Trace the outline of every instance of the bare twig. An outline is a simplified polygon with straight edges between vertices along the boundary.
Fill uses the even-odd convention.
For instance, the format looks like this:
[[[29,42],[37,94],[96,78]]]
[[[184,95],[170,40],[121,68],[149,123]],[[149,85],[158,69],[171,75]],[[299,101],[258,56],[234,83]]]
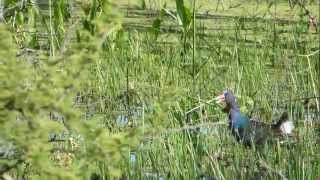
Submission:
[[[146,140],[151,140],[159,138],[163,135],[166,135],[174,133],[178,133],[183,132],[187,130],[195,130],[202,127],[212,127],[222,125],[227,125],[227,123],[225,122],[220,121],[216,122],[212,122],[204,123],[193,125],[188,125],[178,128],[174,128],[168,129],[158,134],[153,135],[142,138]]]
[[[303,55],[304,54],[300,54],[297,56],[304,57],[308,57],[313,56],[319,53],[320,51],[320,50],[317,50],[309,54]]]
[[[192,112],[197,110],[201,108],[207,104],[208,105],[213,105],[211,103],[217,99],[214,99],[216,98],[212,99],[208,101],[204,102],[198,106],[193,108],[186,112],[184,113],[187,115]]]
[[[223,121],[223,122],[221,121],[217,121],[219,122],[211,122],[198,124],[194,125],[190,125],[184,126],[180,128],[175,128],[169,129],[162,134],[168,134],[182,132],[186,130],[193,130],[203,127],[215,126],[222,125],[226,125],[227,123]]]

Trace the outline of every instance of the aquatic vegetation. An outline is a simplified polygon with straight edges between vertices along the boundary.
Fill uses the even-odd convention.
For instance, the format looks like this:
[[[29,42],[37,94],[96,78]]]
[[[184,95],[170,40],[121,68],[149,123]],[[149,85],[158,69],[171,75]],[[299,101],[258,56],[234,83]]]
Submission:
[[[319,99],[320,93],[319,29],[310,26],[310,17],[320,17],[320,12],[316,2],[292,4],[287,1],[256,1],[244,2],[236,0],[216,2],[171,0],[155,1],[149,0],[115,1],[93,0],[82,1],[74,0],[24,1],[4,1],[4,20],[0,30],[0,124],[2,128],[0,132],[0,175],[15,178],[110,179],[114,178],[127,179],[308,179],[314,179],[320,175]],[[248,117],[260,117],[265,124],[275,122],[286,111],[294,123],[296,137],[293,141],[264,146],[261,150],[249,149],[238,143],[229,131],[227,117],[213,98],[224,89],[231,89],[236,95],[241,112]]]

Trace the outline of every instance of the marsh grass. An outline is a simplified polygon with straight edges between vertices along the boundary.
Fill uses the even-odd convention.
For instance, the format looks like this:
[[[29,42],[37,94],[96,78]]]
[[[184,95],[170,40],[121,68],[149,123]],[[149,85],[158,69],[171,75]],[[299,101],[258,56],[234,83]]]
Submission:
[[[305,28],[305,19],[302,17],[296,21],[283,24],[276,21],[248,21],[242,18],[235,18],[231,20],[216,20],[215,27],[222,30],[210,31],[204,25],[207,21],[202,19],[195,21],[190,40],[180,39],[178,35],[163,31],[158,37],[157,41],[153,41],[150,32],[131,31],[130,26],[123,35],[129,37],[129,41],[121,44],[122,51],[127,48],[139,51],[119,59],[131,59],[137,57],[133,62],[129,61],[116,65],[117,61],[110,60],[104,63],[112,63],[112,68],[117,67],[121,73],[116,77],[118,82],[127,78],[136,85],[138,93],[146,93],[144,101],[151,102],[156,104],[155,114],[147,114],[146,125],[143,131],[148,132],[152,128],[160,129],[156,133],[159,137],[140,144],[137,148],[132,150],[135,154],[137,160],[133,162],[127,157],[126,176],[135,179],[169,179],[173,178],[188,179],[211,179],[313,179],[319,176],[320,171],[319,146],[319,113],[315,105],[312,112],[307,110],[303,104],[303,98],[319,96],[319,79],[316,75],[318,71],[319,47],[317,36]],[[218,92],[226,88],[233,89],[238,96],[242,111],[249,115],[258,115],[271,124],[284,110],[289,112],[296,125],[296,137],[287,139],[282,143],[278,142],[260,149],[246,149],[232,138],[226,126],[209,127],[204,130],[200,128],[189,130],[183,129],[175,133],[160,135],[172,128],[208,122],[226,121],[226,117],[220,111],[219,107],[213,104],[207,104],[201,109],[186,116],[185,112],[199,105],[199,99],[204,102],[210,99]],[[276,4],[272,6],[272,18],[276,19],[283,6],[281,2],[278,9]],[[312,122],[305,120],[306,114],[315,113]],[[170,20],[165,19],[161,24],[164,29]],[[317,105],[318,98],[311,100]],[[126,89],[124,81],[120,87]],[[223,27],[229,27],[226,32]]]
[[[161,23],[157,22],[156,31],[151,31],[154,16],[123,17],[123,26],[108,35],[99,59],[93,64],[87,86],[83,88],[83,97],[81,109],[84,114],[90,113],[87,120],[96,119],[99,126],[104,126],[113,133],[137,130],[140,140],[136,148],[132,148],[128,154],[122,154],[123,160],[119,166],[122,171],[122,177],[132,179],[292,179],[316,179],[320,174],[319,102],[320,90],[319,32],[312,32],[308,30],[305,17],[299,17],[299,7],[293,8],[291,17],[286,17],[288,4],[283,2],[271,4],[252,2],[248,4],[250,10],[243,12],[245,4],[225,10],[227,6],[237,5],[236,1],[228,1],[232,4],[209,5],[219,15],[215,18],[195,18],[204,11],[200,8],[203,2],[193,0],[189,9],[179,6],[177,17],[182,21],[181,25],[167,15],[161,17]],[[245,114],[260,116],[266,122],[272,123],[284,111],[288,111],[296,126],[296,138],[286,139],[284,144],[278,142],[260,149],[248,149],[236,142],[225,125],[221,125],[187,129],[181,128],[206,123],[226,122],[226,115],[222,113],[219,107],[213,103],[204,104],[219,92],[227,88],[233,90],[236,94],[242,110]],[[58,42],[64,39],[62,24],[67,22],[68,17],[53,17],[52,13],[63,13],[61,9],[51,9],[54,3],[50,0],[49,19],[45,19],[49,45],[49,55],[54,57],[60,46]],[[101,179],[106,179],[110,173],[102,159],[93,166],[92,175]],[[164,7],[151,1],[140,1],[143,9],[169,8],[173,6],[171,1]],[[123,125],[116,124],[119,117],[125,119]],[[307,109],[303,102],[311,96]],[[202,107],[190,113],[185,113],[197,106]],[[314,5],[309,5],[313,12],[317,10]],[[33,28],[37,28],[35,22],[30,22]],[[276,19],[294,20],[284,22]],[[171,132],[172,128],[179,130]],[[10,21],[15,25],[16,21]]]

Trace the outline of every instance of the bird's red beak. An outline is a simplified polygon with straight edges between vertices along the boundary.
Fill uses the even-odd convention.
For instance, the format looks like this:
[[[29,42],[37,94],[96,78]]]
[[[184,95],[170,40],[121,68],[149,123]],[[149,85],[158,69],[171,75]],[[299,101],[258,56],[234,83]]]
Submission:
[[[218,104],[221,104],[225,102],[225,98],[224,94],[220,94],[222,95],[218,95],[215,99]]]

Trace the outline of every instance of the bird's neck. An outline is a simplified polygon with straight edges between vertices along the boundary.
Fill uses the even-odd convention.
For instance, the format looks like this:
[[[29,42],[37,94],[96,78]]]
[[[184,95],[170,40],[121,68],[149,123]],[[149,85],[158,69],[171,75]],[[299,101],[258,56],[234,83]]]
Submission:
[[[233,122],[236,121],[237,117],[240,115],[240,111],[238,110],[231,109],[229,113],[229,121]]]
[[[235,102],[234,101],[231,105],[231,111],[238,112],[240,112],[240,109],[237,103]]]
[[[229,113],[229,121],[233,123],[238,119],[237,117],[241,115],[239,106],[235,103],[235,102],[231,104],[231,107]]]
[[[239,113],[240,111],[240,109],[238,105],[234,100],[230,105],[230,113],[233,113],[231,112],[235,113]]]

